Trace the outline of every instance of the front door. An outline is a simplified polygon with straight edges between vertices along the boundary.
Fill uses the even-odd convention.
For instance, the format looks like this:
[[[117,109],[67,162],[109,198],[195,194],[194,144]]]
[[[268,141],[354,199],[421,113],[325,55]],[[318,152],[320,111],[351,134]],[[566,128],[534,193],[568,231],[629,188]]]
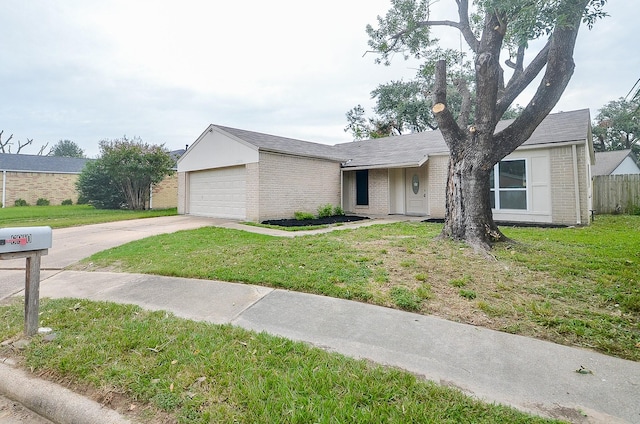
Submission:
[[[424,167],[419,168],[407,168],[405,175],[405,188],[406,210],[406,215],[413,215],[422,216],[427,215],[427,196],[426,198],[427,188]]]

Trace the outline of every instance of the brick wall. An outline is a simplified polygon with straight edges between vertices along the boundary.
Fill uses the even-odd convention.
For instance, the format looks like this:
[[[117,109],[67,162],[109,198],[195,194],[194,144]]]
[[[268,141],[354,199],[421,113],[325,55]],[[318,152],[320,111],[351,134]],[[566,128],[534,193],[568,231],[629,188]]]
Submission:
[[[246,174],[246,219],[255,222],[260,222],[260,170],[262,165],[257,162],[245,164]]]
[[[183,172],[177,172],[177,187],[178,185],[177,202],[178,214],[184,214],[188,213],[188,206],[187,204],[188,200],[186,179],[187,181],[187,173]]]
[[[48,199],[51,205],[60,205],[64,200],[71,199],[74,204],[77,202],[78,196],[75,185],[79,174],[38,173],[36,172],[8,172],[4,173],[6,179],[5,184],[5,199],[6,207],[13,207],[17,199],[25,199],[29,205],[35,205],[39,198]],[[3,174],[0,173],[0,180]]]
[[[160,183],[153,186],[152,195],[152,209],[165,209],[178,207],[178,177],[176,172],[175,174],[165,177]]]
[[[551,186],[552,208],[552,218],[553,222],[558,224],[573,225],[577,224],[576,203],[572,146],[563,146],[551,150]],[[580,216],[582,224],[589,224],[589,219],[588,202],[589,190],[587,178],[585,145],[577,146],[576,153],[578,168],[578,175],[580,206]]]
[[[343,188],[345,192],[345,203],[343,206],[347,212],[365,215],[385,215],[389,214],[390,203],[389,202],[389,170],[385,168],[383,169],[370,169],[368,173],[368,185],[369,205],[356,205],[356,179],[355,175],[356,171],[344,171],[344,180],[345,184]]]
[[[297,210],[316,214],[319,206],[327,204],[340,205],[340,164],[326,160],[298,157],[264,152],[260,152],[258,184],[259,188],[259,203],[258,220],[285,218],[291,218]],[[247,202],[251,202],[249,193],[253,191],[249,186],[255,183],[255,176],[247,175],[248,187]]]
[[[426,163],[427,169],[427,174],[428,188],[427,192],[429,207],[429,216],[433,218],[444,218],[446,210],[446,184],[448,172],[448,166],[449,156],[430,156]]]

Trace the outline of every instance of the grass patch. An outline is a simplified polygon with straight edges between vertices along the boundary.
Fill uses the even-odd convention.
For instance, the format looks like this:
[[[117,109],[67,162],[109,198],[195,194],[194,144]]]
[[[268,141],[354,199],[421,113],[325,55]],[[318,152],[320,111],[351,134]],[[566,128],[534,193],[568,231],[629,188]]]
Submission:
[[[170,209],[141,211],[96,209],[88,205],[66,205],[62,206],[42,206],[20,207],[10,207],[0,209],[0,221],[3,227],[38,226],[49,226],[53,228],[60,228],[116,221],[163,216],[176,215],[178,211],[174,208]]]
[[[499,245],[493,251],[498,261],[487,261],[462,244],[434,239],[442,227],[438,224],[409,222],[365,227],[323,234],[285,239],[220,228],[207,228],[152,237],[100,253],[86,260],[82,266],[86,269],[91,261],[95,269],[117,267],[125,271],[251,283],[363,301],[437,315],[447,319],[544,339],[564,344],[592,348],[604,353],[638,361],[640,352],[640,216],[600,216],[590,227],[553,229],[529,228],[503,228],[504,233],[520,243]],[[401,288],[428,302],[419,302],[419,306],[404,292],[404,299],[396,288]],[[428,296],[419,293],[428,276]]]
[[[73,300],[42,300],[41,307],[41,323],[55,329],[56,339],[48,343],[37,335],[21,354],[22,364],[37,374],[75,386],[80,386],[105,402],[117,396],[123,397],[122,406],[137,405],[136,411],[146,411],[147,419],[160,412],[181,423],[238,422],[277,422],[281,423],[320,422],[415,422],[540,423],[553,421],[527,415],[506,407],[481,403],[452,388],[442,387],[400,370],[384,368],[362,360],[356,360],[281,338],[232,327],[200,323],[177,318],[168,313],[145,311],[135,306]],[[17,335],[22,331],[21,304],[0,307],[0,341]],[[5,347],[1,355],[16,354]]]

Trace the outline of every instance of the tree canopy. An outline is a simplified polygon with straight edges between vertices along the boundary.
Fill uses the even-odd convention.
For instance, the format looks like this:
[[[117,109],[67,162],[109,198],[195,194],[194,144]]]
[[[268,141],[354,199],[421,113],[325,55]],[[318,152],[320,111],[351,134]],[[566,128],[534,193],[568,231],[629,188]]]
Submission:
[[[79,178],[77,186],[83,200],[98,207],[113,208],[119,208],[124,207],[136,210],[142,210],[146,208],[152,185],[159,183],[167,176],[173,173],[174,162],[169,153],[160,145],[152,145],[145,143],[139,138],[130,139],[125,137],[115,140],[104,140],[100,142],[100,157],[85,168]]]
[[[493,220],[490,197],[490,175],[495,165],[529,138],[532,133],[558,102],[574,71],[573,52],[581,22],[591,27],[596,20],[606,15],[603,9],[607,0],[466,0],[455,0],[458,14],[455,20],[432,18],[430,0],[392,0],[390,9],[384,17],[378,17],[377,27],[368,25],[369,45],[378,55],[376,62],[390,64],[395,54],[426,60],[425,65],[433,69],[433,114],[450,152],[446,197],[446,215],[442,236],[465,242],[487,250],[492,242],[506,239]],[[442,49],[431,32],[434,27],[448,27],[459,31],[473,57],[473,79],[471,88],[446,61],[453,54],[451,49]],[[510,125],[496,134],[496,125],[520,94],[539,77],[540,82],[533,96]],[[455,110],[448,88],[451,84],[455,86],[462,99],[460,110]],[[525,57],[537,39],[542,39],[541,48],[526,61]],[[504,53],[506,60],[499,59]]]
[[[66,157],[85,158],[84,150],[79,147],[76,143],[67,139],[63,139],[65,140],[61,140],[52,147],[48,154],[49,156]]]
[[[637,156],[640,152],[640,144],[638,144],[638,137],[640,134],[640,99],[635,99],[627,100],[623,97],[609,102],[599,110],[594,123],[593,132],[598,141],[594,143],[594,147],[600,151],[611,150],[615,150],[632,149]]]

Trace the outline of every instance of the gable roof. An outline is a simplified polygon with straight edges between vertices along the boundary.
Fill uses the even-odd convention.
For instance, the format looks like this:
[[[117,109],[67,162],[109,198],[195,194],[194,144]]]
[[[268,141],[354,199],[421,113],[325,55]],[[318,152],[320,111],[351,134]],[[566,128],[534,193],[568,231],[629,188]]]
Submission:
[[[629,155],[633,161],[637,163],[630,149],[625,150],[609,151],[595,153],[596,161],[592,169],[592,173],[594,176],[601,175],[610,175]]]
[[[322,158],[341,162],[344,168],[420,167],[427,160],[429,155],[440,154],[448,154],[448,149],[440,131],[428,131],[368,140],[350,142],[333,145],[328,145],[244,130],[212,124],[209,128],[214,128],[255,147],[259,150],[301,156]],[[588,109],[551,114],[546,117],[523,146],[541,146],[554,144],[583,142],[590,139],[590,114]],[[513,120],[500,121],[496,129],[498,132],[507,127]]]
[[[232,135],[258,148],[259,150],[280,153],[323,158],[334,160],[342,160],[337,154],[333,146],[267,134],[244,130],[217,125],[211,125],[222,131]]]
[[[0,153],[0,171],[29,172],[67,173],[76,174],[80,173],[87,162],[93,159],[34,155]]]
[[[427,159],[429,155],[438,154],[448,154],[448,148],[440,132],[436,130],[384,138],[339,144],[335,146],[347,160],[344,167],[378,167],[421,166]],[[590,114],[588,108],[576,111],[556,113],[548,115],[536,129],[528,140],[524,142],[522,146],[533,146],[582,141],[588,140],[590,131]],[[498,123],[495,131],[500,132],[515,120],[503,120]]]

